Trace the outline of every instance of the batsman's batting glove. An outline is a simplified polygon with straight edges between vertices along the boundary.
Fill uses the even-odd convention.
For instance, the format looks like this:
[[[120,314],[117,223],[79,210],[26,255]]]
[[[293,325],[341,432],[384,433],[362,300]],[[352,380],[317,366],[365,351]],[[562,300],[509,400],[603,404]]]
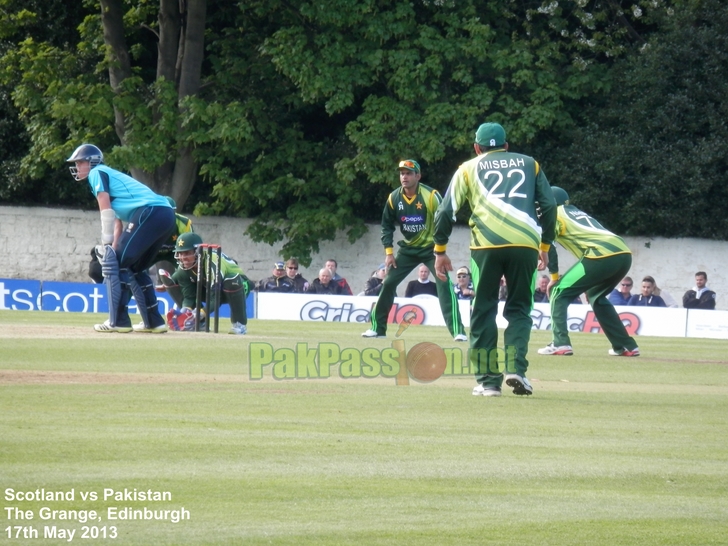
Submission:
[[[111,245],[97,245],[95,248],[100,263],[102,268],[102,275],[105,277],[114,276],[118,276],[119,272],[119,265],[117,261],[116,253]]]
[[[96,257],[100,262],[103,260],[106,253],[105,249],[107,245],[96,245],[94,248],[96,256]]]

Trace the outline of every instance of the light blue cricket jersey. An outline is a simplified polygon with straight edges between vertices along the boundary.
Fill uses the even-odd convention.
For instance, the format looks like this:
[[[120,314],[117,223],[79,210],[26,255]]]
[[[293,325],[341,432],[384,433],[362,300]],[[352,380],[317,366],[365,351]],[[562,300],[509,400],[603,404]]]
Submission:
[[[97,196],[99,192],[105,192],[109,194],[112,208],[119,219],[128,222],[135,210],[141,207],[160,206],[172,208],[166,198],[155,193],[145,185],[129,176],[105,165],[100,164],[90,170],[88,178],[92,193]]]

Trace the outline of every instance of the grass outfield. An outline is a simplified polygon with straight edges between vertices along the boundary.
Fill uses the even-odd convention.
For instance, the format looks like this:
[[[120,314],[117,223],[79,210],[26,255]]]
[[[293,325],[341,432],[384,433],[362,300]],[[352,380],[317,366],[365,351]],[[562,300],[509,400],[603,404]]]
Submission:
[[[354,350],[390,348],[393,338],[366,340],[359,335],[367,326],[335,323],[251,321],[248,336],[172,333],[159,336],[135,334],[96,334],[89,328],[101,315],[1,311],[0,316],[0,544],[68,544],[60,529],[76,530],[73,543],[131,545],[238,544],[397,545],[448,544],[591,545],[728,545],[728,341],[640,337],[640,359],[607,357],[608,344],[602,335],[574,334],[575,357],[541,357],[534,352],[550,340],[547,332],[534,331],[531,342],[532,397],[516,397],[506,388],[501,398],[473,397],[471,375],[444,377],[432,383],[396,386],[393,377],[341,379],[335,366],[329,379],[273,379],[273,365],[265,366],[263,380],[250,380],[248,345],[313,350],[322,342]],[[109,520],[108,507],[156,510],[188,510],[190,520]],[[424,340],[461,351],[442,328],[413,326],[402,335],[408,348]],[[106,489],[171,492],[171,501],[133,501],[103,497]],[[39,489],[74,493],[74,500],[40,501],[8,500],[8,489],[29,493]],[[80,540],[84,525],[110,535],[115,526],[117,538]],[[100,514],[93,523],[59,518],[80,515],[92,509]],[[56,519],[42,519],[41,507],[57,510]],[[33,519],[20,519],[13,507],[32,512]],[[18,534],[35,532],[39,539],[14,538]],[[44,538],[44,531],[56,526],[56,538]],[[96,493],[99,498],[83,500],[81,493]]]

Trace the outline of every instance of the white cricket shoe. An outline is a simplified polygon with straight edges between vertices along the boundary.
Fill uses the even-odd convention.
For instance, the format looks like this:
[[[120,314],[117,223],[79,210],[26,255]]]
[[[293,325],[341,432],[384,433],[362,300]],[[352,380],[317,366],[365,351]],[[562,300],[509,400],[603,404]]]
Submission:
[[[132,332],[133,328],[131,326],[125,327],[110,326],[109,319],[103,323],[94,325],[94,330],[98,332],[105,333],[127,333]]]
[[[247,326],[237,322],[233,323],[228,333],[230,334],[237,335],[245,335],[247,332]]]
[[[466,342],[468,341],[468,337],[464,334],[457,334],[453,339],[458,342]]]
[[[375,330],[370,329],[361,334],[362,337],[369,338],[386,338],[386,335],[382,335],[378,334]]]
[[[543,355],[549,355],[572,356],[573,354],[573,348],[569,345],[560,346],[556,346],[552,343],[547,346],[538,350],[537,353]]]
[[[147,328],[143,322],[141,322],[132,327],[134,332],[141,333],[150,333],[157,334],[166,333],[169,329],[166,324],[162,324],[158,326],[150,328]]]
[[[485,387],[481,384],[479,384],[473,388],[472,395],[475,396],[500,397],[502,394],[500,388],[494,387]]]
[[[533,393],[533,389],[528,380],[524,377],[517,374],[509,374],[505,376],[505,381],[507,385],[513,388],[513,393],[517,395],[530,395]]]

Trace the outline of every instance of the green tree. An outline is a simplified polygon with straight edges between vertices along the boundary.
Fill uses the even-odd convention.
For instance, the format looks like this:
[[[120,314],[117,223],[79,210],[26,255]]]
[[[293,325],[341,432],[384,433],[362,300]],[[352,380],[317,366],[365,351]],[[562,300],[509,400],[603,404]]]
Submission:
[[[319,244],[344,229],[352,243],[364,230],[364,221],[378,219],[384,198],[396,182],[396,160],[414,156],[424,165],[426,182],[443,189],[457,164],[469,156],[474,128],[485,119],[501,121],[508,127],[510,142],[525,147],[536,145],[544,134],[562,134],[572,128],[582,100],[605,91],[607,66],[632,44],[640,43],[653,22],[638,2],[588,0],[518,4],[508,0],[420,0],[394,3],[382,0],[251,0],[246,3],[107,0],[83,0],[65,40],[39,32],[40,5],[27,8],[17,0],[0,0],[16,11],[0,12],[0,27],[13,28],[1,61],[4,89],[13,89],[12,98],[27,132],[29,147],[22,160],[21,176],[31,180],[62,169],[64,159],[80,141],[93,141],[106,150],[109,164],[131,170],[133,175],[183,204],[190,193],[198,214],[236,214],[256,219],[249,231],[255,241],[284,242],[283,257],[298,255],[306,265]],[[46,0],[55,7],[64,6],[63,0]],[[659,12],[664,1],[650,0]]]
[[[126,151],[132,174],[158,192],[171,196],[182,203],[187,199],[196,178],[197,164],[192,151],[192,144],[180,130],[185,116],[185,101],[198,93],[201,85],[207,5],[207,0],[159,0],[158,9],[145,11],[143,3],[126,12],[123,0],[100,0],[101,5],[103,34],[111,89],[114,95],[114,129],[122,145],[129,144]],[[156,70],[153,82],[147,83],[142,72],[132,69],[131,52],[127,44],[125,16],[136,26],[145,26],[150,14],[156,11],[157,25],[148,27],[158,32]]]
[[[616,65],[613,71],[614,84],[609,94],[584,110],[583,125],[566,135],[573,143],[544,153],[549,157],[548,171],[552,182],[566,188],[579,206],[595,213],[612,229],[624,234],[677,237],[728,238],[728,220],[723,212],[728,206],[728,188],[724,182],[728,165],[728,108],[725,100],[728,88],[728,5],[717,0],[700,0],[679,5],[664,22],[663,31],[653,36],[645,47]]]
[[[252,230],[269,242],[289,238],[284,250],[306,255],[307,248],[290,244],[307,233],[312,241],[331,239],[337,229],[348,229],[352,239],[360,231],[360,221],[378,219],[385,196],[397,182],[395,166],[398,159],[414,156],[424,165],[425,181],[443,190],[457,164],[469,156],[474,128],[487,118],[507,124],[511,142],[529,144],[545,132],[573,127],[573,113],[582,99],[603,91],[606,68],[602,61],[624,54],[625,45],[643,41],[639,32],[653,24],[646,14],[637,25],[630,24],[624,10],[615,2],[565,2],[571,9],[551,8],[552,1],[529,8],[506,1],[428,1],[408,2],[326,0],[261,4],[258,13],[275,13],[278,28],[270,27],[260,49],[295,88],[303,106],[312,105],[327,128],[322,150],[332,151],[325,163],[313,161],[310,173],[292,165],[282,170],[274,185],[256,177],[257,168],[241,177],[217,181],[213,210],[243,211],[251,205],[239,197],[278,187],[256,203],[263,213]],[[279,209],[282,191],[296,197],[301,190],[300,201]],[[312,135],[310,127],[300,126],[307,143]]]
[[[20,83],[20,75],[3,64],[2,81],[0,87],[0,200],[16,203],[49,203],[78,204],[88,201],[88,190],[82,191],[68,175],[68,171],[58,172],[38,167],[45,164],[31,152],[31,141],[18,107],[13,99],[13,92]],[[30,38],[59,47],[78,40],[76,28],[83,19],[81,3],[72,0],[47,2],[43,0],[0,0],[0,57],[12,54],[19,44]],[[27,175],[31,169],[37,177],[35,179]]]
[[[186,113],[185,102],[200,90],[207,0],[190,0],[184,3],[170,0],[160,0],[157,9],[145,2],[129,3],[118,0],[101,0],[100,4],[85,0],[76,35],[60,41],[54,32],[40,33],[35,30],[45,10],[38,5],[35,10],[19,9],[12,18],[17,22],[12,34],[18,38],[14,48],[8,47],[3,58],[4,86],[14,88],[12,96],[32,144],[21,164],[21,173],[32,179],[42,177],[49,167],[57,166],[80,142],[93,141],[109,152],[107,161],[129,169],[135,177],[159,192],[171,195],[183,204],[193,185],[198,171],[189,136],[180,130]],[[122,144],[117,149],[111,150],[114,143]],[[52,2],[56,8],[64,2]]]

